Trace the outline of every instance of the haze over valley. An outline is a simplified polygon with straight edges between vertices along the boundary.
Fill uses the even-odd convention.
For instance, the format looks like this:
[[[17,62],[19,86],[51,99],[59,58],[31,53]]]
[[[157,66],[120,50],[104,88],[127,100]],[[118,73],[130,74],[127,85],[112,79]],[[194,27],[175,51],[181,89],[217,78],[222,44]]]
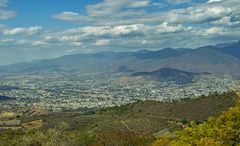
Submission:
[[[76,111],[86,109],[118,106],[138,101],[139,100],[172,101],[184,98],[192,98],[216,92],[221,93],[234,90],[239,90],[240,62],[238,54],[234,52],[240,45],[239,41],[215,46],[206,46],[195,49],[174,49],[168,48],[157,51],[146,51],[148,50],[133,52],[106,52],[91,54],[80,54],[64,56],[59,58],[46,60],[41,60],[4,66],[0,67],[1,73],[1,95],[8,98],[4,100],[1,104],[4,108],[10,109],[14,107],[40,107],[47,110],[54,111]]]

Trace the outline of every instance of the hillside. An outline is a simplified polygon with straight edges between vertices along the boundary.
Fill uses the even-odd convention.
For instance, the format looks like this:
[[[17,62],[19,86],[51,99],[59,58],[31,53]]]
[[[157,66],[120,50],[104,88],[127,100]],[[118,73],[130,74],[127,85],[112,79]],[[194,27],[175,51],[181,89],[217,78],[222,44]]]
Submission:
[[[238,43],[230,43],[224,44],[220,44],[216,46],[216,50],[220,51],[227,54],[231,55],[239,59],[240,59],[240,50],[239,45],[240,47],[240,41],[236,42]]]
[[[195,78],[200,75],[200,74],[189,72],[179,70],[170,68],[163,68],[161,69],[156,71],[148,72],[139,72],[131,74],[131,75],[135,77],[140,76],[146,77],[155,80],[160,81],[175,82],[177,84],[186,84],[194,82],[194,78]]]
[[[0,67],[1,74],[12,73],[33,73],[37,74],[46,73],[51,73],[55,72],[59,73],[66,72],[70,74],[88,73],[111,72],[115,73],[121,71],[125,72],[126,71],[131,73],[134,72],[140,72],[153,71],[158,70],[162,68],[172,68],[192,72],[207,72],[215,74],[226,74],[236,76],[240,76],[240,68],[239,51],[240,43],[236,42],[229,45],[228,43],[215,46],[205,46],[195,49],[174,49],[168,48],[156,51],[149,51],[145,50],[136,52],[104,52],[92,54],[80,54],[63,56],[59,58],[54,59],[42,60],[33,61],[28,63],[22,63],[5,66]]]
[[[169,66],[169,67],[192,72],[207,72],[215,74],[221,74],[238,75],[237,71],[240,64],[240,61],[236,58],[228,54],[223,53],[216,50],[212,47],[206,46],[208,47],[202,47],[197,49],[192,52],[184,54],[184,55],[163,61],[160,63],[164,66]]]
[[[222,111],[226,111],[229,107],[233,107],[239,98],[235,93],[228,93],[221,95],[217,94],[213,94],[207,97],[203,96],[199,98],[193,99],[189,99],[181,100],[177,102],[164,102],[166,103],[151,101],[141,101],[137,103],[124,106],[120,107],[110,108],[105,109],[100,112],[103,115],[117,115],[124,118],[122,120],[126,121],[129,127],[135,130],[139,131],[152,132],[156,132],[160,129],[165,128],[172,129],[172,130],[181,128],[181,121],[196,121],[200,122],[205,121],[208,117],[212,116],[214,117],[220,115]],[[109,126],[110,125],[104,127],[108,129],[111,127],[119,127],[117,126]],[[114,125],[114,122],[111,123]]]
[[[184,145],[189,146],[231,146],[239,145],[240,143],[239,133],[240,131],[240,122],[239,124],[240,116],[240,104],[238,103],[235,107],[231,108],[224,112],[218,117],[213,118],[213,117],[207,118],[209,119],[205,122],[200,124],[193,122],[186,128],[181,131],[177,131],[175,136],[171,137],[167,136],[158,138],[151,146],[180,146]]]

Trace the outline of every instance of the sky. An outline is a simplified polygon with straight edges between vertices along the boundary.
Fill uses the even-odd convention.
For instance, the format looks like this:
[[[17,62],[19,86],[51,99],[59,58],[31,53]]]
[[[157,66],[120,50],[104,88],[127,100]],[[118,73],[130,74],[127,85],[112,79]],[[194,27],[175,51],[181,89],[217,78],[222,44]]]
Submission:
[[[178,48],[196,48],[200,46],[211,45],[239,40],[240,32],[240,0],[0,0],[0,65],[4,65],[34,60],[50,58],[54,58],[65,55],[81,53],[94,53],[104,51],[112,51],[116,52],[125,51],[150,50],[159,50],[167,47]]]

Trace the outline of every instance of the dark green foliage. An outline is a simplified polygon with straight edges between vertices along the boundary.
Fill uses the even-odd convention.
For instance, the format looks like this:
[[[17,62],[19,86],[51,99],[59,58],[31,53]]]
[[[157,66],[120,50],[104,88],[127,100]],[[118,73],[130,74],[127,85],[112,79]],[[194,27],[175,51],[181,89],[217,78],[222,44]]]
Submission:
[[[132,104],[128,104],[120,106],[110,107],[99,110],[99,113],[102,114],[106,114],[121,115],[126,114],[130,112],[130,111],[136,103]]]
[[[149,135],[145,135],[129,131],[127,131],[123,132],[119,131],[106,132],[108,131],[100,133],[95,137],[97,138],[93,141],[92,145],[97,146],[146,146],[150,144],[154,140],[153,136]]]
[[[182,122],[181,120],[182,124],[184,124],[184,125],[189,123],[189,121],[188,120],[184,118],[183,120],[182,118]]]
[[[52,129],[48,129],[47,131],[41,131],[17,132],[4,132],[0,134],[0,146],[113,146],[111,145],[118,146],[144,146],[149,144],[153,142],[154,138],[150,135],[144,135],[133,132],[127,131],[123,132],[117,131],[107,131],[95,133],[80,131],[63,131],[64,128],[56,128]]]

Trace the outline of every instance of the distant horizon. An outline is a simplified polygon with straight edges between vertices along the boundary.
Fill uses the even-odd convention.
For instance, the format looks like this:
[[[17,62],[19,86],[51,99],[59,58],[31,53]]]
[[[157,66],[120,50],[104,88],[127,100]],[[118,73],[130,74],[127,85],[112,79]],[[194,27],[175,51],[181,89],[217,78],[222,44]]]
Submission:
[[[98,52],[84,53],[80,53],[68,54],[64,55],[51,58],[45,58],[35,59],[27,61],[18,62],[7,64],[1,64],[0,62],[0,67],[3,66],[7,66],[17,64],[26,63],[30,63],[36,61],[48,60],[60,58],[65,56],[78,55],[87,55],[103,53],[130,53],[145,51],[160,51],[166,49],[175,49],[173,50],[182,49],[199,49],[197,48],[212,46],[212,47],[220,45],[235,43],[236,43],[240,42],[240,40],[234,40],[236,41],[225,42],[217,44],[201,46],[193,48],[188,48],[180,47],[178,48],[168,47],[156,49],[149,49],[137,50],[121,51],[102,51]]]
[[[240,32],[240,15],[239,11],[240,7],[239,0],[143,0],[97,0],[85,1],[73,0],[69,1],[65,0],[60,0],[56,2],[47,0],[36,1],[32,0],[25,1],[11,0],[0,0],[0,64],[3,65],[39,59],[54,58],[61,56],[70,54],[89,53],[103,52],[105,51],[120,52],[144,50],[155,50],[161,48],[196,48],[201,46],[212,45],[239,40]]]

